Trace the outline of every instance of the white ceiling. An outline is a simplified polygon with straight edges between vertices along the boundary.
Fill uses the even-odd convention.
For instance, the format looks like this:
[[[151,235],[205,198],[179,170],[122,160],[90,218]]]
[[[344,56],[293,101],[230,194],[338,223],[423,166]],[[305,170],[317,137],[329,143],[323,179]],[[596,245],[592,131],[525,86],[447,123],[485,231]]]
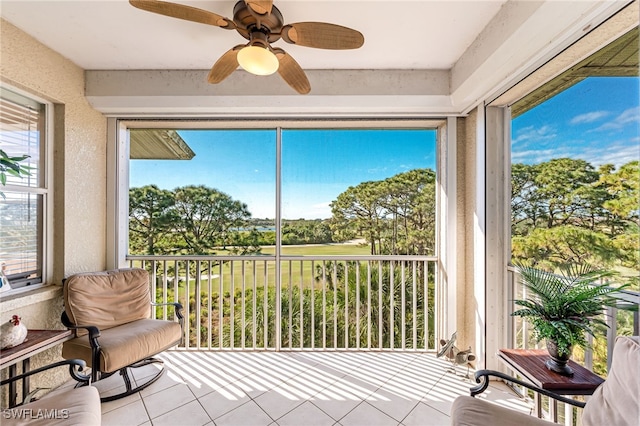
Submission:
[[[237,32],[146,12],[135,8],[125,0],[87,0],[63,1],[1,0],[0,15],[5,19],[86,70],[118,70],[207,69],[228,49],[245,41]],[[346,1],[314,0],[276,0],[275,4],[283,14],[286,23],[309,21],[330,22],[359,30],[365,36],[365,44],[360,50],[330,51],[290,45],[281,40],[274,45],[284,48],[305,69],[450,69],[507,0],[445,0],[381,1],[354,0]],[[231,18],[235,1],[205,0],[180,0],[176,2],[208,10]]]

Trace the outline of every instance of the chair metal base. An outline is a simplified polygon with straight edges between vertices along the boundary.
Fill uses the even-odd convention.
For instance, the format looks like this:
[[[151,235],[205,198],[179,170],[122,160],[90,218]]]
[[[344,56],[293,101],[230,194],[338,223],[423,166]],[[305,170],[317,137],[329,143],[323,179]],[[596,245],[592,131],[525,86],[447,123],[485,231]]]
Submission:
[[[151,357],[130,365],[121,369],[116,372],[106,373],[99,373],[99,377],[98,381],[105,379],[118,372],[122,377],[124,381],[126,390],[123,392],[118,394],[101,397],[101,403],[108,402],[120,399],[136,393],[144,389],[152,384],[159,379],[164,372],[164,361],[157,358]],[[137,368],[156,363],[162,365],[157,374],[154,375],[139,386],[133,387],[133,383],[129,374],[128,368]],[[89,384],[90,380],[90,376],[84,376],[84,380],[76,386],[84,386]]]

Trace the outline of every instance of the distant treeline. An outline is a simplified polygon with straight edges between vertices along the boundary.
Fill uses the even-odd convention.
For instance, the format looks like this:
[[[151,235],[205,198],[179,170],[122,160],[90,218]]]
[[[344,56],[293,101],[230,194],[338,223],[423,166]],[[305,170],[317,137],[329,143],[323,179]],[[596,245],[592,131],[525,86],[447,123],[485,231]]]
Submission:
[[[596,168],[584,160],[561,158],[534,165],[512,164],[512,198],[511,207],[512,229],[512,255],[515,260],[548,269],[553,269],[562,264],[589,263],[598,267],[620,269],[632,269],[630,275],[637,277],[640,266],[640,170],[638,161],[629,162],[618,169],[611,165],[604,165]]]
[[[267,230],[275,225],[273,219],[260,219],[252,218],[247,205],[216,189],[200,185],[179,187],[172,191],[160,189],[153,185],[130,189],[129,206],[130,254],[214,254],[218,251],[223,250],[238,254],[260,253],[262,246],[275,244],[275,231]],[[371,254],[433,254],[435,239],[435,172],[429,169],[417,169],[380,181],[369,181],[349,188],[331,203],[333,218],[322,220],[284,220],[282,224],[282,241],[284,245],[341,242],[356,238],[364,238],[371,248]]]
[[[626,270],[637,276],[640,269],[640,206],[640,173],[638,160],[630,162],[617,169],[610,164],[596,168],[584,160],[560,158],[534,165],[512,164],[511,193],[512,253],[514,260],[552,269],[563,263],[590,263],[596,266]],[[416,169],[378,181],[369,181],[347,188],[331,204],[332,217],[324,220],[284,220],[282,227],[282,244],[314,244],[346,241],[361,237],[369,245],[371,254],[434,254],[436,217],[435,172],[430,169]],[[218,190],[204,186],[187,186],[168,191],[149,185],[130,189],[130,253],[135,254],[213,254],[220,250],[241,254],[259,253],[261,246],[275,244],[275,231],[266,229],[276,227],[273,219],[252,218],[246,204]]]

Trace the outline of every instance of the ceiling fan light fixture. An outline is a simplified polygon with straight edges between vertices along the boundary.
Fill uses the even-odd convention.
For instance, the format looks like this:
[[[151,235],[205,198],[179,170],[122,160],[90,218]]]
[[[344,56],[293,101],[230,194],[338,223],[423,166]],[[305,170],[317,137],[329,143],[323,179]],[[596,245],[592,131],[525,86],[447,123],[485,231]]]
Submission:
[[[237,53],[237,60],[240,66],[249,73],[262,76],[270,75],[276,72],[279,67],[279,60],[273,52],[267,48],[257,45],[251,45],[243,48]]]

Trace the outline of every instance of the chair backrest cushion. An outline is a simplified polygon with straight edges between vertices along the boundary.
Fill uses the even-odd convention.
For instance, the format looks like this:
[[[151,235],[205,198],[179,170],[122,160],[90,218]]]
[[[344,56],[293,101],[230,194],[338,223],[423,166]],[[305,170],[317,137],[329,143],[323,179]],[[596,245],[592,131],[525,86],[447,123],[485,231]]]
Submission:
[[[149,318],[150,314],[150,300],[149,277],[147,271],[143,269],[119,269],[102,272],[82,273],[73,275],[66,279],[64,285],[64,299],[65,311],[71,322],[76,325],[92,325],[102,329],[106,329],[128,323],[135,320]],[[87,334],[85,330],[77,330],[77,335]]]
[[[618,426],[629,425],[638,426],[640,417],[639,409],[640,403],[640,337],[619,336],[615,343],[611,367],[605,382],[597,388],[592,397],[588,399],[582,415],[582,423],[586,426],[614,425]]]

